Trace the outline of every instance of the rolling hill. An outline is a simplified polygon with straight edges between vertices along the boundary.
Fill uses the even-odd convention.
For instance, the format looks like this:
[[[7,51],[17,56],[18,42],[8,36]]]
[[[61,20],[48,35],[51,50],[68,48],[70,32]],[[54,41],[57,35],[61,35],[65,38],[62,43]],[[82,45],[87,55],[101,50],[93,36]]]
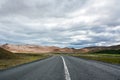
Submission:
[[[90,53],[91,52],[91,53],[95,53],[96,52],[96,53],[102,53],[103,52],[105,53],[105,52],[109,52],[109,53],[115,53],[115,52],[118,53],[120,51],[120,45],[114,45],[114,46],[94,46],[94,47],[86,47],[86,48],[83,48],[78,51],[83,51],[83,54],[85,51],[86,53],[89,52]],[[83,51],[84,50],[84,51]]]
[[[11,52],[16,53],[95,53],[95,52],[99,53],[99,51],[103,52],[107,50],[107,51],[112,53],[113,52],[117,52],[118,53],[120,49],[120,45],[108,46],[101,46],[87,47],[79,49],[69,48],[65,47],[67,48],[62,48],[54,46],[46,46],[32,45],[27,44],[25,45],[19,45],[9,44],[5,44],[1,46],[3,48]]]
[[[0,47],[0,59],[6,59],[15,58],[17,56],[11,52],[4,49]]]
[[[17,45],[9,44],[5,44],[1,46],[3,48],[11,52],[16,53],[52,53],[50,52],[55,53],[57,52],[58,54],[59,52],[62,53],[73,53],[74,51],[74,49],[70,48],[61,48],[54,46],[45,46],[31,45],[28,44],[24,45]]]

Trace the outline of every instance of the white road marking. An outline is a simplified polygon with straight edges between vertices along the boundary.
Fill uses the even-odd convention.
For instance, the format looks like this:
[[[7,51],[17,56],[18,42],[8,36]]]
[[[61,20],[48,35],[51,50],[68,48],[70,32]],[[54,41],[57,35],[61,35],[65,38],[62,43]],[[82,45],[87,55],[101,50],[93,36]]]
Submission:
[[[65,79],[67,80],[71,80],[69,72],[65,61],[63,57],[61,55],[61,57],[63,61],[65,74]]]

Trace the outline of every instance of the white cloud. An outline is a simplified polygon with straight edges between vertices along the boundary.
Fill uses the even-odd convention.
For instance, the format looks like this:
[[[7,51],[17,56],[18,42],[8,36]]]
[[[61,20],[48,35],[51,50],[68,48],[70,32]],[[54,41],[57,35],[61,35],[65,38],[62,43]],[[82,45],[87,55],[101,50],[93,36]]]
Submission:
[[[62,47],[68,46],[71,47],[83,47],[93,45],[98,45],[100,46],[120,43],[120,36],[119,38],[120,30],[120,5],[120,1],[116,0],[88,0],[70,0],[72,1],[66,0],[45,0],[47,1],[41,0],[23,0],[25,1],[19,0],[3,0],[5,1],[0,1],[0,38],[1,42],[0,43],[23,43],[47,45],[56,45]]]

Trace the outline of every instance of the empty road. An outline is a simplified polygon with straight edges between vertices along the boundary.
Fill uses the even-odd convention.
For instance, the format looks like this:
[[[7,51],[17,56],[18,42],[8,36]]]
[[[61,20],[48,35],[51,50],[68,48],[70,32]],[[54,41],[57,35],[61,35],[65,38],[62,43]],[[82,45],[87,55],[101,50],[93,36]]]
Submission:
[[[83,59],[69,56],[55,56],[42,60],[23,65],[12,68],[6,70],[0,71],[0,80],[120,80],[120,66],[109,64],[101,62],[96,61],[88,60]]]

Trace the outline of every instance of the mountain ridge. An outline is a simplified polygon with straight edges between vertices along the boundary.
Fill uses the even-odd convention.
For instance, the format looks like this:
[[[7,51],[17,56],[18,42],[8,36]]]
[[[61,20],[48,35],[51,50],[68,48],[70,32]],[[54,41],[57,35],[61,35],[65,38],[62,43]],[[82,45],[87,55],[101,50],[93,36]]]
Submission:
[[[35,45],[31,45],[27,44],[23,45],[7,44],[3,44],[2,46],[1,44],[1,47],[11,52],[16,53],[83,53],[94,52],[104,50],[120,50],[120,45],[106,46],[94,46],[77,49],[73,48],[66,48],[68,47],[62,48],[54,46],[45,46]]]

